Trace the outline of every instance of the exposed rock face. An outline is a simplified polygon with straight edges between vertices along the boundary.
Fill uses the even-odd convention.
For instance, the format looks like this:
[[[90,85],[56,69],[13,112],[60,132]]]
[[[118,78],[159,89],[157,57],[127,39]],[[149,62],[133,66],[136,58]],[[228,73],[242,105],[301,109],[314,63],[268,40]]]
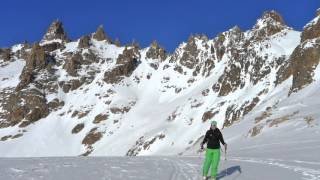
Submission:
[[[37,43],[35,43],[32,47],[30,58],[27,60],[26,65],[28,69],[44,69],[48,63],[47,60],[47,56],[43,48]]]
[[[11,50],[8,48],[2,48],[4,49],[0,48],[0,59],[3,59],[5,61],[9,61],[11,58]]]
[[[262,15],[262,20],[263,18],[266,22],[271,23],[272,21],[276,21],[278,23],[282,25],[285,25],[285,23],[281,15],[275,11],[273,9],[272,11],[268,11],[264,12],[263,17]]]
[[[67,36],[65,31],[64,30],[62,22],[58,20],[56,20],[50,25],[46,33],[43,37],[41,41],[42,42],[56,40],[61,40],[63,42],[69,42],[69,40]]]
[[[98,141],[103,137],[103,133],[98,131],[98,129],[96,126],[94,129],[93,127],[90,131],[85,137],[82,141],[82,144],[86,146],[87,150],[87,152],[83,154],[85,156],[89,154],[93,151],[92,145]],[[79,129],[81,128],[82,129],[80,126]]]
[[[258,97],[254,97],[250,103],[250,101],[246,101],[245,103],[240,106],[233,104],[229,106],[228,107],[225,114],[225,119],[224,126],[228,126],[227,127],[231,125],[235,122],[239,120],[240,120],[241,117],[245,115],[249,112],[256,106],[259,101],[259,99]]]
[[[262,124],[257,124],[259,125],[255,125],[252,129],[249,130],[248,134],[252,137],[254,137],[261,133],[261,132],[264,127]]]
[[[46,69],[55,62],[53,58],[45,53],[45,49],[37,43],[32,46],[30,54],[26,60],[26,64],[20,76],[20,81],[16,88],[15,87],[16,92],[11,94],[9,98],[8,102],[5,106],[6,111],[9,112],[6,122],[6,126],[13,126],[19,124],[19,127],[24,127],[42,118],[46,117],[49,113],[49,107],[47,104],[45,96],[43,92],[41,92],[43,88],[43,83],[47,80],[43,79],[38,79],[36,83],[33,82],[39,72],[41,72]],[[29,83],[33,83],[34,87],[28,88]],[[51,78],[52,81],[55,78]]]
[[[195,42],[197,37],[191,36],[188,41],[184,48],[184,51],[180,60],[180,64],[187,67],[188,68],[193,69],[198,62],[199,64],[199,58],[197,57],[199,53],[199,51]]]
[[[30,55],[30,51],[29,50],[31,47],[31,45],[26,42],[25,41],[22,45],[22,48],[15,53],[16,57],[20,59],[28,59]]]
[[[53,42],[44,44],[41,45],[46,52],[51,52],[58,49],[63,49],[65,48],[63,44],[58,42]]]
[[[108,83],[116,83],[122,80],[123,78],[123,76],[129,77],[138,65],[139,61],[139,60],[141,56],[137,47],[126,47],[123,52],[123,53],[118,56],[116,64],[118,65],[116,67],[109,71],[105,72],[104,77],[104,81]]]
[[[78,48],[89,48],[91,44],[90,40],[91,40],[90,36],[86,35],[87,36],[82,36],[79,41]]]
[[[28,125],[33,122],[37,121],[42,118],[46,117],[49,113],[49,109],[47,104],[46,103],[46,99],[44,95],[42,93],[35,89],[31,89],[31,90],[20,91],[15,94],[12,94],[9,99],[9,102],[6,108],[7,108],[10,113],[8,118],[9,122],[8,125],[12,126],[20,123],[21,121],[20,127],[24,127]]]
[[[219,37],[216,37],[214,45],[214,47],[211,47],[211,52],[216,54],[217,59],[220,60],[221,60],[223,56],[225,53],[226,47],[225,49],[224,43],[225,39],[226,39],[224,34],[222,33],[221,33],[217,36]]]
[[[152,59],[159,59],[160,61],[164,61],[166,59],[167,55],[165,49],[164,49],[155,41],[153,41],[152,44],[151,44],[149,49],[146,54],[147,58]]]
[[[213,48],[211,42],[210,44],[208,38],[206,35],[200,34],[202,35],[194,35],[190,36],[187,43],[184,43],[179,46],[175,51],[173,55],[171,55],[170,60],[171,63],[175,63],[175,67],[174,70],[182,74],[186,73],[183,67],[193,70],[192,75],[195,76],[202,74],[203,76],[207,76],[211,73],[210,72],[214,67],[216,58],[215,53],[215,49]]]
[[[105,40],[109,43],[113,42],[112,41],[111,38],[106,35],[102,25],[101,24],[93,35],[93,37],[92,35],[93,39],[95,39],[99,41],[101,41]]]
[[[289,61],[289,59],[285,59],[287,60],[283,60],[284,64],[280,66],[277,72],[276,79],[274,83],[276,84],[274,85],[278,85],[287,79],[292,75],[292,71],[291,64]]]
[[[205,122],[208,120],[212,119],[219,111],[211,112],[213,111],[207,111],[203,114],[202,119],[202,121]]]
[[[228,54],[230,61],[228,62],[228,66],[224,69],[224,73],[220,76],[217,83],[213,87],[214,92],[219,92],[219,96],[224,96],[244,85],[243,77],[241,76],[241,72],[245,71],[249,67],[245,67],[245,61],[251,57],[248,52],[244,53],[243,43],[244,39],[244,35],[241,31],[239,27],[236,26],[226,32],[219,34],[215,40],[214,47],[216,57],[220,58],[217,60],[220,61],[223,56]],[[228,39],[228,41],[225,40]]]
[[[43,48],[37,43],[35,44],[34,44],[31,50],[30,57],[29,55],[27,61],[26,59],[26,64],[20,76],[20,81],[16,89],[18,91],[20,90],[32,82],[32,81],[35,77],[34,74],[36,73],[33,71],[38,71],[42,69],[44,69],[50,64],[51,64],[55,63],[54,59],[50,56],[46,54]]]
[[[277,85],[283,81],[288,78],[292,75],[293,76],[293,80],[291,89],[289,93],[296,92],[301,89],[305,86],[313,82],[313,77],[315,68],[316,68],[320,61],[320,16],[318,15],[317,17],[307,24],[304,28],[304,30],[301,35],[301,42],[299,46],[297,46],[284,66],[279,69],[277,77]]]
[[[126,156],[137,156],[142,150],[146,150],[150,148],[150,147],[155,141],[164,139],[165,137],[165,135],[163,134],[159,134],[149,139],[147,139],[143,136],[140,137],[136,142],[134,146],[130,148],[126,154]]]
[[[230,69],[226,69],[224,73],[219,79],[220,87],[219,96],[224,96],[228,94],[236,89],[240,86],[241,82],[242,82],[240,78],[241,72],[241,68],[236,66],[237,65],[231,65]]]
[[[63,106],[64,106],[64,101],[61,101],[57,98],[54,99],[48,103],[48,106],[51,111],[54,111],[58,109]]]
[[[130,48],[125,48],[125,49],[122,54],[119,55],[117,59],[117,64],[123,64],[123,65],[128,63],[132,63],[132,61],[139,59],[140,59],[140,55],[141,56],[138,48],[134,47],[128,47]]]
[[[76,134],[81,131],[84,127],[84,123],[79,123],[81,124],[77,124],[72,130],[72,134]]]
[[[83,58],[81,54],[79,53],[77,53],[73,55],[72,54],[71,58],[68,58],[65,63],[63,67],[68,73],[69,75],[73,76],[77,76],[77,70],[80,68],[83,61]]]
[[[274,11],[266,11],[262,16],[260,19],[258,19],[256,24],[253,29],[253,33],[252,40],[260,40],[277,33],[281,31],[287,27],[281,15],[278,13]]]
[[[314,71],[317,66],[320,62],[320,38],[319,38],[309,47],[305,47],[310,45],[307,44],[309,43],[313,43],[309,41],[304,41],[301,45],[297,47],[293,53],[290,58],[291,59],[292,67],[293,82],[291,90],[291,92],[295,92],[299,90],[305,86],[313,82],[313,79]]]
[[[98,114],[95,118],[93,122],[94,124],[98,124],[103,121],[107,120],[107,119],[109,115],[107,114]]]
[[[22,89],[32,82],[34,79],[35,78],[34,74],[32,70],[25,70],[20,76],[20,81],[17,87],[16,86],[16,91],[18,91]]]
[[[240,28],[237,26],[235,26],[228,31],[219,35],[218,38],[217,42],[220,43],[224,43],[226,37],[228,37],[228,39],[231,40],[227,43],[225,44],[229,47],[232,47],[233,45],[240,44],[238,43],[244,40],[244,35]]]
[[[67,92],[77,89],[82,85],[85,83],[85,78],[81,78],[80,80],[78,79],[73,79],[69,81],[65,82],[66,81],[61,81],[60,80],[59,85],[65,93],[69,93]]]
[[[279,15],[273,11],[264,13],[263,17],[257,21],[257,23],[253,30],[249,31],[246,38],[245,36],[238,27],[235,27],[226,32],[222,33],[215,39],[213,51],[219,59],[225,55],[230,59],[226,68],[216,84],[214,84],[213,89],[215,92],[219,92],[219,96],[225,96],[234,91],[243,88],[248,78],[255,85],[270,74],[272,69],[284,63],[284,60],[279,57],[275,57],[268,62],[269,58],[267,54],[261,54],[261,51],[268,48],[268,45],[263,46],[267,40],[266,38],[276,33],[280,36],[284,36],[286,31],[282,31],[288,29],[284,24],[284,22],[280,15]],[[258,44],[260,48],[259,50],[253,45]],[[287,69],[280,68],[282,72]],[[286,79],[287,77],[283,75],[282,79]]]
[[[225,113],[225,119],[224,126],[228,127],[229,126],[233,124],[234,122],[239,120],[241,115],[241,110],[239,109],[238,108],[236,104],[233,104],[229,106],[228,107]]]
[[[65,43],[70,41],[67,36],[65,32],[61,21],[56,20],[50,25],[46,33],[40,42],[41,45],[46,52],[51,52],[58,49],[63,49],[64,47],[64,43]]]
[[[313,39],[319,37],[320,37],[320,10],[318,10],[317,13],[317,17],[315,18],[305,26],[303,31],[301,35],[301,42],[303,42],[308,39]]]

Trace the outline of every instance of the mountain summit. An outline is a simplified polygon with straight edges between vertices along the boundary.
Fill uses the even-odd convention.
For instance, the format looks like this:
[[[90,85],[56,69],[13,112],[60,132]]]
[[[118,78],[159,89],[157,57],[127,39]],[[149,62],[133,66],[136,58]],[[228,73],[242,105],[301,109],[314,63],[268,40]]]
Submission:
[[[41,42],[50,41],[56,41],[65,42],[69,42],[69,40],[65,31],[64,30],[62,22],[58,20],[56,20],[52,22],[47,31],[43,37],[41,41]]]

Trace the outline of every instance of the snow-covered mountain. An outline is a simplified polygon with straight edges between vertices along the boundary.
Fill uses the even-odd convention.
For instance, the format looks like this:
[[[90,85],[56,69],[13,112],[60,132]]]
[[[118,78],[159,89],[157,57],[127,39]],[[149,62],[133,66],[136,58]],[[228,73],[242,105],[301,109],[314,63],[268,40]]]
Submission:
[[[77,40],[70,40],[59,21],[53,22],[41,41],[32,45],[24,43],[0,50],[0,156],[49,156],[106,155],[110,156],[163,155],[185,155],[196,154],[199,149],[199,144],[211,121],[215,119],[233,150],[260,144],[279,143],[292,140],[301,141],[309,140],[319,145],[320,97],[319,89],[320,85],[320,13],[304,27],[303,31],[299,32],[287,26],[281,16],[275,10],[264,13],[250,30],[243,31],[236,26],[212,39],[204,35],[192,35],[187,41],[180,44],[172,54],[167,53],[156,41],[146,48],[140,48],[138,44],[122,45],[117,41],[113,41],[104,31],[101,25],[95,33],[84,36]]]

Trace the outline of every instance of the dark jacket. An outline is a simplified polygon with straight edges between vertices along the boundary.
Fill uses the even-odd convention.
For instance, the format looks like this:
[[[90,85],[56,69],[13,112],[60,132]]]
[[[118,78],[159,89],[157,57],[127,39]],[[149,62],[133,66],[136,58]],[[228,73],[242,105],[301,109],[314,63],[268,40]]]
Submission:
[[[206,143],[207,143],[207,148],[210,149],[219,149],[220,147],[220,141],[224,146],[225,144],[222,134],[218,128],[216,128],[213,130],[210,128],[206,133],[206,134],[202,143],[202,145]]]

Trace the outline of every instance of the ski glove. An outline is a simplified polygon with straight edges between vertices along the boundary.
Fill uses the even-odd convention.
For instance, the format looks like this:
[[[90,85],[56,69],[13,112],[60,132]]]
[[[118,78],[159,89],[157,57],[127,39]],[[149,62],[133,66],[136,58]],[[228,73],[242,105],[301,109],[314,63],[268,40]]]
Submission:
[[[205,149],[204,148],[204,144],[202,142],[201,144],[201,150]]]

